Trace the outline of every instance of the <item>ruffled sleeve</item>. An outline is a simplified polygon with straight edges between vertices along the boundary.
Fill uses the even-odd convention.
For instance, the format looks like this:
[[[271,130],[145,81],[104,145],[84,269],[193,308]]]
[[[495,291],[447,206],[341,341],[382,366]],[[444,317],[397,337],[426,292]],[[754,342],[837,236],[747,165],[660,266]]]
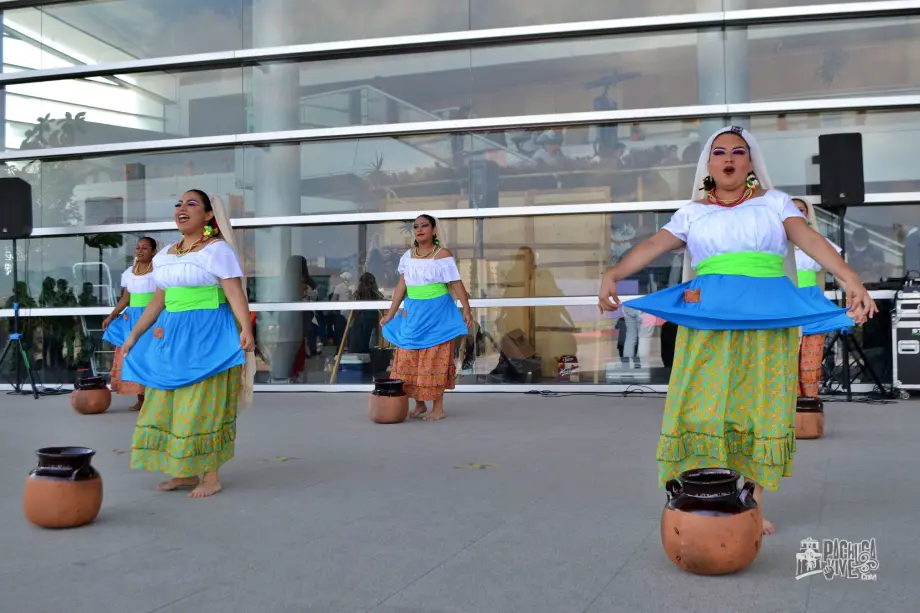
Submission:
[[[461,277],[454,257],[452,256],[447,257],[434,260],[438,270],[439,281],[445,283],[461,280]]]
[[[132,269],[129,268],[124,271],[123,272],[120,279],[120,284],[122,288],[128,288],[128,282],[130,278],[133,274]]]
[[[208,255],[207,262],[207,268],[208,272],[219,279],[240,278],[243,274],[236,254],[230,246],[224,241],[220,241],[209,247],[206,251]]]
[[[807,219],[803,213],[798,208],[787,193],[777,190],[771,190],[768,196],[768,200],[774,207],[777,211],[782,221],[792,217],[798,217],[803,219]]]
[[[406,259],[411,257],[411,249],[406,251],[400,259],[397,270],[398,274],[404,274],[406,270]]]
[[[682,241],[687,242],[690,226],[689,208],[694,204],[692,202],[679,208],[672,216],[670,221],[661,228],[666,230]]]

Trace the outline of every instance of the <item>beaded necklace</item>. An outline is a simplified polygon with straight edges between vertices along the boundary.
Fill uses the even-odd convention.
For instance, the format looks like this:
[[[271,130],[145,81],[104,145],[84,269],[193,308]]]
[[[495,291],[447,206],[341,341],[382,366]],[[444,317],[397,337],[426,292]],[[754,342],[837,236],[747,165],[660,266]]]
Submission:
[[[734,200],[727,200],[717,199],[715,196],[715,189],[707,191],[707,200],[709,204],[715,204],[727,208],[733,207],[751,198],[754,193],[754,187],[748,186],[740,197]]]
[[[428,254],[423,256],[419,253],[418,247],[416,247],[415,252],[418,259],[426,259],[436,254],[440,251],[440,246],[436,245],[434,249]]]
[[[178,257],[182,257],[192,252],[199,246],[204,244],[210,241],[210,237],[201,237],[194,242],[187,248],[183,248],[181,239],[175,246],[174,254]]]
[[[148,262],[142,269],[139,263],[135,263],[132,269],[132,273],[136,276],[143,276],[148,274],[153,271],[153,266],[152,262]]]

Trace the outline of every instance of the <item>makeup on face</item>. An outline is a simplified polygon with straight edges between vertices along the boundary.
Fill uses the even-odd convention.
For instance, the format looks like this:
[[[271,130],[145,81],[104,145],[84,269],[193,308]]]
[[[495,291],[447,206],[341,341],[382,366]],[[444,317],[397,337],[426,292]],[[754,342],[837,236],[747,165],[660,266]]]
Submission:
[[[747,149],[743,147],[735,147],[731,149],[731,154],[734,156],[746,156],[748,153]],[[714,147],[712,150],[712,156],[719,156],[724,155],[729,152],[727,148],[721,147]]]
[[[426,219],[422,219],[421,221],[417,221],[412,225],[413,229],[416,239],[423,239],[427,236],[433,233],[433,227],[431,223]]]

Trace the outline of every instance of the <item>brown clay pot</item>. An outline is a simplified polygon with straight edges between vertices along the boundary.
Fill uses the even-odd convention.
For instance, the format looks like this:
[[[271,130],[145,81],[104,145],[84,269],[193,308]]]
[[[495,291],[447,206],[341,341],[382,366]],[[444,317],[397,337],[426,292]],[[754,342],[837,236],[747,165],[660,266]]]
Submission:
[[[111,403],[111,392],[106,385],[103,377],[88,377],[80,379],[76,382],[74,390],[71,395],[71,405],[76,412],[86,415],[103,413],[108,409]]]
[[[795,430],[797,439],[816,439],[823,436],[825,417],[823,411],[823,402],[816,398],[805,398],[803,397],[798,399],[797,403],[795,421]]]
[[[371,420],[379,424],[395,424],[404,422],[408,416],[409,408],[409,398],[404,391],[401,380],[392,379],[375,380],[375,388],[368,398],[368,413]]]
[[[44,528],[69,528],[85,525],[95,520],[101,508],[103,495],[102,478],[91,464],[91,459],[95,454],[94,450],[81,447],[50,447],[37,450],[38,464],[30,473],[26,480],[23,503],[24,514],[31,523]]]
[[[754,484],[749,482],[741,486],[739,473],[723,468],[703,468],[682,473],[678,479],[669,481],[666,486],[668,501],[664,508],[661,523],[662,544],[668,557],[682,570],[701,575],[723,575],[737,572],[749,566],[757,556],[761,547],[763,527],[761,512],[753,498]]]

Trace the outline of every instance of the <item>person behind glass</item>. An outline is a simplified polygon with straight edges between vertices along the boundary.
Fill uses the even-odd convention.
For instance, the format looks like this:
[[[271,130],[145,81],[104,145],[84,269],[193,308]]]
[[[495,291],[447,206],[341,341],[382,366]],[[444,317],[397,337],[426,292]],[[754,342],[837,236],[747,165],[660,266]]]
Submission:
[[[799,351],[799,393],[801,397],[815,398],[819,396],[821,377],[821,367],[824,355],[825,337],[827,333],[836,331],[849,332],[855,322],[843,313],[826,320],[802,326],[802,336]],[[795,248],[795,258],[799,290],[817,302],[824,300],[833,305],[824,295],[824,276],[821,265],[799,248]],[[793,203],[806,218],[810,228],[817,230],[817,221],[814,208],[802,199],[794,198]],[[826,239],[836,252],[840,253],[842,249],[831,241]]]
[[[659,463],[659,488],[684,471],[705,467],[728,467],[755,484],[755,498],[762,508],[764,489],[777,490],[782,477],[791,477],[795,447],[794,417],[797,398],[798,327],[824,321],[847,311],[798,291],[794,282],[796,275],[790,240],[843,282],[851,308],[848,314],[859,324],[878,311],[856,274],[824,238],[811,228],[786,193],[773,189],[759,146],[747,129],[728,127],[716,132],[702,148],[692,195],[702,189],[704,197],[680,207],[665,226],[604,274],[598,306],[603,313],[619,308],[615,282],[642,269],[663,253],[686,247],[683,283],[624,303],[679,325],[675,355],[656,456]],[[772,534],[776,527],[764,517],[763,533]]]
[[[418,418],[427,412],[426,401],[433,401],[432,412],[423,418],[429,421],[445,418],[443,397],[446,390],[455,388],[454,339],[465,335],[472,324],[472,316],[467,294],[453,255],[443,244],[438,235],[437,219],[429,215],[421,215],[414,222],[413,229],[415,236],[414,248],[405,252],[398,265],[400,276],[389,311],[381,320],[382,331],[385,338],[396,347],[390,373],[391,378],[403,380],[407,395],[415,400],[415,406],[410,416]],[[448,290],[453,290],[462,305],[462,317]],[[404,299],[403,313],[396,315]]]
[[[377,347],[378,336],[377,336],[380,312],[376,310],[360,310],[355,312],[352,325],[349,330],[347,342],[348,352],[365,354]],[[376,277],[371,273],[365,272],[359,277],[356,289],[350,298],[355,301],[378,301],[386,299],[377,286]]]
[[[169,474],[174,478],[159,484],[158,489],[168,491],[191,487],[190,498],[204,498],[222,490],[217,470],[234,456],[238,408],[250,404],[255,367],[253,331],[241,268],[232,231],[219,199],[212,200],[201,190],[189,190],[177,201],[174,218],[183,238],[153,258],[156,293],[123,345],[124,361],[123,379],[145,385],[145,400],[133,434],[131,467]],[[152,326],[153,335],[144,334]]]
[[[119,301],[111,313],[102,321],[103,339],[116,347],[110,378],[110,386],[117,394],[124,395],[132,394],[137,396],[137,402],[129,410],[139,411],[144,401],[144,387],[137,383],[122,381],[122,374],[124,358],[122,347],[131,330],[136,324],[155,293],[156,285],[154,281],[152,260],[157,251],[157,243],[153,238],[144,237],[138,240],[135,249],[135,257],[133,266],[122,273],[120,284],[124,290]]]

